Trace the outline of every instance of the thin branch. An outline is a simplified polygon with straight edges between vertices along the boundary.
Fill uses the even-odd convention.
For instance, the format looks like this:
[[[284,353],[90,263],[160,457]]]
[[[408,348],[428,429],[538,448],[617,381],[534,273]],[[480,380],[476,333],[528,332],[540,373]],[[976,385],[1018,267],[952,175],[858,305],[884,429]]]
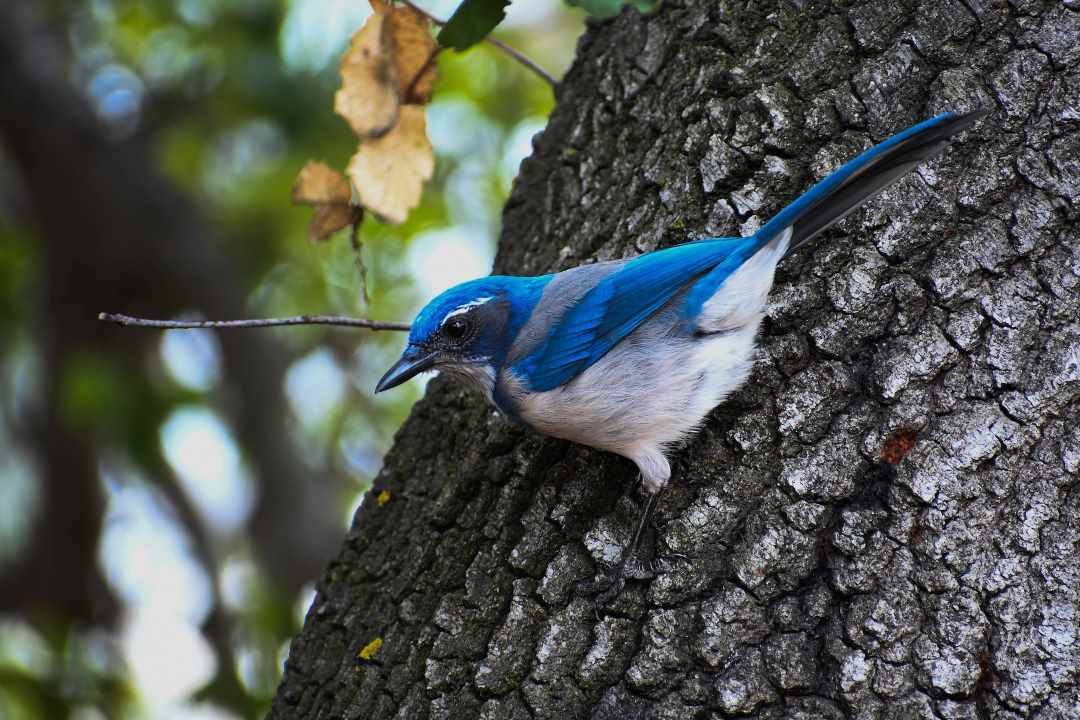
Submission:
[[[504,52],[535,73],[553,87],[557,86],[557,80],[535,62],[516,49],[503,42],[488,36],[485,41]],[[404,4],[423,15],[436,26],[443,26],[447,22],[437,18],[410,0],[401,0]]]
[[[505,43],[497,39],[488,36],[485,41],[506,53],[528,68],[548,82],[552,87],[556,86],[557,80],[546,71],[520,51]]]
[[[410,330],[410,325],[405,323],[377,321],[361,318],[342,316],[308,315],[288,317],[239,320],[163,320],[139,318],[116,313],[100,313],[98,317],[100,321],[113,323],[124,326],[145,327],[167,329],[239,328],[305,325],[326,325],[356,327],[373,330],[406,331]]]

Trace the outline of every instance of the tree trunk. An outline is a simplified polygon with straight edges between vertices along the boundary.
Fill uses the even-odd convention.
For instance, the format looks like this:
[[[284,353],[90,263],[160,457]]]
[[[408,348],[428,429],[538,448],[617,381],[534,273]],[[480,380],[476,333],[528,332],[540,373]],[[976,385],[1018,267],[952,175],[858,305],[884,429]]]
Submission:
[[[913,718],[1080,717],[1080,298],[1080,41],[1080,2],[996,1],[830,2],[668,2],[651,17],[629,12],[586,31],[550,122],[523,168],[505,212],[497,272],[530,275],[638,253],[701,236],[749,233],[810,184],[875,141],[945,109],[993,111],[955,146],[781,265],[754,376],[674,458],[674,479],[660,501],[656,546],[690,558],[668,562],[652,582],[631,582],[599,618],[574,585],[627,543],[637,509],[634,467],[623,459],[512,427],[457,383],[437,379],[405,424],[340,553],[325,573],[273,705],[271,718]]]

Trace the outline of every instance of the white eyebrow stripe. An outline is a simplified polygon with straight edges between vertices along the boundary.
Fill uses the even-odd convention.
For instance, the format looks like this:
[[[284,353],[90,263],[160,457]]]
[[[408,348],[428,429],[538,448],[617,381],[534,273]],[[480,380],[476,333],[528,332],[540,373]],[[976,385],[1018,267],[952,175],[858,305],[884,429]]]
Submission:
[[[469,302],[448,313],[443,319],[439,326],[444,324],[452,317],[466,313],[473,308],[481,305],[493,299],[493,296],[487,296]]]

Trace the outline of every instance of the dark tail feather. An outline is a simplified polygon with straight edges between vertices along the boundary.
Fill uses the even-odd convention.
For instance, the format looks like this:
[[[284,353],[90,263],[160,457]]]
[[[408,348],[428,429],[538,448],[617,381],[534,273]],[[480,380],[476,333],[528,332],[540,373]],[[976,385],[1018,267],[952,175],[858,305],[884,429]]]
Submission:
[[[946,113],[908,129],[869,149],[822,180],[781,212],[759,231],[758,235],[764,242],[790,225],[792,229],[788,252],[811,240],[909,172],[922,162],[946,149],[954,135],[969,127],[987,113],[979,110],[963,114]]]

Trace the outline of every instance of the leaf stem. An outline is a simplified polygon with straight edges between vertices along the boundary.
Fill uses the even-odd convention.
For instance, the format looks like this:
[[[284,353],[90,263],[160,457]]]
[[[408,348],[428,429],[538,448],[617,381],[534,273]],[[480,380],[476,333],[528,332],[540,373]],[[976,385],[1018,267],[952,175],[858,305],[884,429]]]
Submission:
[[[103,312],[97,316],[100,321],[113,323],[123,326],[146,327],[164,329],[242,328],[303,325],[325,325],[355,327],[373,330],[406,331],[410,330],[410,325],[405,323],[378,321],[368,319],[343,316],[307,315],[288,317],[232,320],[166,320],[139,318],[121,314]]]
[[[552,87],[557,86],[557,80],[535,62],[529,58],[520,51],[505,43],[489,36],[485,38],[486,42],[506,53],[546,81]],[[443,26],[447,22],[437,18],[410,0],[400,0],[407,6],[423,15],[436,26]]]
[[[358,272],[362,296],[365,305],[371,304],[368,292],[367,271],[362,252],[362,242],[360,238],[360,230],[362,218],[362,213],[360,221],[354,222],[351,227],[350,232],[350,242],[354,257],[354,261]]]
[[[415,75],[410,82],[404,96],[406,100],[413,99],[414,93],[417,85],[420,80],[425,74],[434,64],[439,53],[446,48],[440,47],[436,47],[425,63]]]

